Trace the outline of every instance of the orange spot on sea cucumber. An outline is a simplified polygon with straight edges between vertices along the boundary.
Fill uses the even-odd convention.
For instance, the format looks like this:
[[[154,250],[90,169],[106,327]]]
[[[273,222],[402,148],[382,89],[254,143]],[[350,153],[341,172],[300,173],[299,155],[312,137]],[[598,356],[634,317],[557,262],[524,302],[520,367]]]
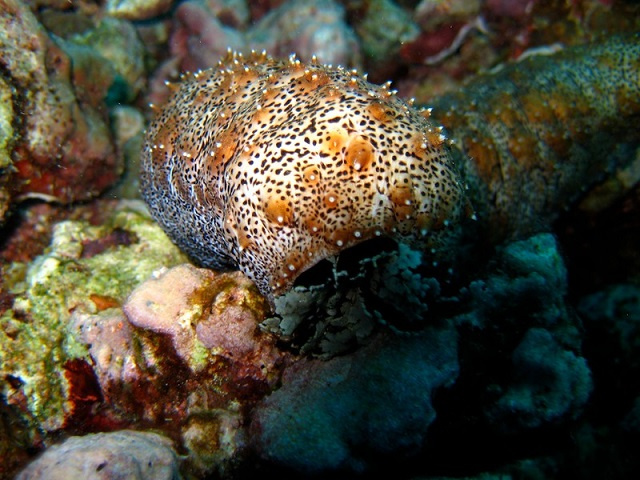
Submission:
[[[429,214],[425,213],[419,213],[416,218],[416,225],[421,235],[425,235],[431,230],[433,223],[433,219]]]
[[[317,166],[313,165],[307,165],[302,171],[302,179],[307,185],[312,186],[318,184],[321,179],[321,173]]]
[[[348,138],[346,132],[341,129],[331,130],[327,135],[326,140],[323,145],[324,149],[329,151],[330,154],[336,154],[340,153],[343,147],[346,143]]]
[[[372,164],[375,157],[375,152],[370,142],[361,136],[357,136],[349,142],[345,155],[345,161],[351,168],[357,171],[364,171]]]
[[[324,202],[324,206],[329,209],[333,209],[337,207],[339,202],[339,196],[334,192],[329,192],[324,195],[323,200]]]
[[[332,249],[337,250],[342,247],[346,246],[349,242],[353,240],[353,233],[351,230],[344,228],[340,229],[335,229],[330,232],[327,232],[325,239],[329,245]]]
[[[427,145],[431,145],[435,147],[440,147],[443,143],[445,139],[441,129],[437,128],[433,128],[425,132],[425,137]],[[420,147],[423,151],[424,149],[421,144]]]
[[[236,237],[238,242],[238,246],[243,250],[249,248],[253,243],[251,236],[248,232],[246,232],[242,226],[237,227],[239,228],[235,228]]]
[[[479,176],[489,182],[493,175],[499,175],[499,171],[498,154],[496,150],[493,146],[493,141],[486,139],[483,141],[469,138],[465,140],[466,151],[475,165]]]
[[[326,73],[319,69],[312,69],[307,71],[304,76],[304,80],[310,84],[315,88],[320,87],[329,83],[330,83],[331,79]]]
[[[389,197],[392,203],[392,207],[397,220],[400,222],[410,219],[415,209],[414,205],[415,201],[411,188],[406,186],[398,186],[389,190]]]
[[[367,109],[371,116],[382,123],[386,123],[390,122],[393,118],[393,113],[382,105],[382,103],[378,101],[372,101],[367,108]]]
[[[216,172],[221,171],[224,166],[234,155],[238,145],[237,134],[233,125],[230,125],[225,132],[219,136],[213,156],[208,156],[207,168],[210,168],[212,172]]]
[[[288,200],[280,198],[275,198],[271,197],[266,201],[264,211],[266,216],[269,221],[277,225],[284,226],[292,226],[294,219],[294,215],[293,204]]]
[[[322,221],[318,217],[314,215],[310,215],[303,222],[306,229],[313,235],[321,235],[324,231],[324,227]]]
[[[152,139],[155,143],[151,146],[152,162],[162,165],[169,156],[173,154],[173,145],[177,136],[177,131],[175,123],[175,120],[171,119],[165,122],[158,130],[156,134]]]

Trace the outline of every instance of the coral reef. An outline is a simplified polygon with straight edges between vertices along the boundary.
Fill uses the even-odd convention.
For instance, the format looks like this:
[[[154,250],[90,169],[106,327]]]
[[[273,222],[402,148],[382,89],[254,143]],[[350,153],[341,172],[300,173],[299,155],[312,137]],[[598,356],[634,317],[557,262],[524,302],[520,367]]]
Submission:
[[[78,437],[70,437],[60,444],[47,449],[42,456],[33,462],[16,477],[17,480],[60,480],[85,477],[90,471],[90,478],[110,480],[120,478],[135,480],[177,480],[181,478],[178,469],[178,457],[173,450],[169,440],[157,434],[124,430],[119,432],[95,434]]]
[[[88,466],[91,476],[115,477],[114,468],[127,462],[137,475],[165,478],[224,478],[376,475],[397,478],[636,478],[640,469],[640,397],[638,343],[639,224],[638,33],[640,5],[629,1],[579,0],[575,1],[345,0],[339,1],[149,0],[95,1],[0,0],[0,211],[4,217],[0,245],[0,479],[12,478],[38,453],[44,454],[20,476],[54,476],[42,463],[53,456],[59,473]],[[148,215],[142,203],[106,199],[137,196],[137,163],[147,119],[146,101],[163,104],[182,68],[200,69],[226,53],[226,46],[266,49],[285,59],[294,48],[308,61],[317,49],[321,61],[359,67],[362,62],[375,84],[392,79],[404,98],[415,96],[432,124],[445,124],[443,149],[454,157],[476,216],[449,223],[450,237],[433,249],[418,249],[381,235],[321,261],[298,277],[292,288],[269,303],[242,272],[219,272],[193,267]],[[120,176],[126,158],[126,177],[97,200],[90,200]],[[299,64],[282,62],[294,77]],[[376,152],[387,147],[372,137]],[[184,75],[188,83],[207,75]],[[371,86],[374,95],[392,91]],[[325,141],[337,149],[336,137]]]
[[[551,362],[550,350],[568,360],[566,373],[571,374],[571,365],[581,365],[578,336],[563,303],[566,287],[566,273],[552,236],[543,235],[507,246],[488,278],[474,280],[449,299],[443,297],[435,279],[422,279],[414,273],[414,290],[406,283],[406,296],[421,295],[425,285],[431,285],[433,298],[428,311],[438,312],[438,302],[455,302],[460,313],[451,318],[441,317],[439,326],[417,327],[421,332],[407,336],[376,328],[368,337],[366,344],[354,353],[325,360],[320,358],[288,359],[270,337],[256,331],[258,318],[267,306],[238,273],[222,275],[185,265],[168,270],[143,283],[126,301],[124,317],[108,284],[87,289],[92,294],[77,292],[67,305],[76,305],[72,313],[62,317],[67,326],[48,323],[46,333],[49,342],[55,329],[71,333],[77,349],[88,362],[66,362],[71,399],[75,399],[73,421],[74,428],[87,428],[89,420],[96,428],[97,415],[88,413],[100,404],[102,426],[124,426],[133,420],[162,425],[171,417],[171,431],[189,451],[187,463],[195,472],[226,471],[243,457],[248,445],[267,461],[308,472],[337,468],[361,470],[399,453],[419,450],[431,437],[432,426],[438,419],[432,397],[457,380],[450,395],[470,386],[467,379],[483,355],[471,362],[461,353],[491,340],[492,325],[500,324],[501,337],[510,338],[509,330],[521,331],[523,322],[532,329],[528,337],[542,338],[542,342],[526,341],[497,349],[507,363],[513,354],[515,380],[506,382],[504,394],[485,404],[486,417],[501,428],[505,420],[499,415],[502,398],[534,398],[515,387],[529,385],[545,399],[564,399],[552,414],[537,416],[541,426],[574,417],[584,403],[584,396],[554,375],[538,375],[540,362]],[[107,260],[114,237],[105,240],[103,229],[100,241],[84,239],[84,254],[122,269],[122,263]],[[78,246],[61,241],[59,232],[54,240],[58,257],[64,252],[82,262]],[[399,258],[416,269],[420,262],[418,252],[403,251],[386,259],[391,266]],[[12,400],[27,391],[25,377],[14,369]],[[82,295],[88,295],[94,308],[76,303]],[[16,358],[20,355],[11,342],[2,346]],[[116,248],[139,251],[139,241]],[[281,387],[269,395],[278,382],[280,370],[284,372]],[[391,304],[398,300],[391,294],[380,296]],[[23,332],[7,332],[14,340],[25,336]],[[470,326],[481,333],[470,336],[465,331]],[[68,285],[75,268],[64,273]],[[416,316],[426,323],[430,317],[423,312]],[[82,378],[83,391],[72,386]],[[29,404],[29,397],[22,396],[23,407]],[[375,263],[381,266],[385,257],[380,255]],[[35,265],[46,265],[45,259],[37,259]],[[49,382],[58,375],[49,370]],[[252,421],[246,431],[246,413]],[[54,284],[61,282],[53,269]],[[159,245],[141,250],[157,251]],[[371,405],[362,403],[363,398],[371,399]],[[478,334],[489,337],[480,343]],[[41,282],[44,292],[51,287]],[[143,225],[136,227],[139,237]],[[328,396],[326,384],[332,385]]]

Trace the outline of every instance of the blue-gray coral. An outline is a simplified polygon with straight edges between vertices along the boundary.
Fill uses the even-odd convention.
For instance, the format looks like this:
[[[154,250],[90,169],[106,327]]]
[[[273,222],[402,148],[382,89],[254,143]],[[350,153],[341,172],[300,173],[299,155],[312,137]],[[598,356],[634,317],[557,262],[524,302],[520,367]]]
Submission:
[[[328,361],[301,361],[287,372],[282,387],[262,402],[253,413],[252,442],[264,458],[303,472],[319,472],[336,469],[360,470],[371,465],[376,455],[389,455],[414,451],[421,446],[436,415],[431,398],[437,390],[452,384],[458,375],[457,336],[452,328],[426,330],[417,336],[383,336],[352,355],[334,358]]]
[[[531,328],[525,335],[522,341],[512,354],[513,370],[513,379],[503,396],[499,399],[489,413],[495,422],[507,431],[525,428],[535,428],[569,418],[576,418],[588,400],[593,387],[589,368],[585,359],[562,346],[547,329],[539,328]]]

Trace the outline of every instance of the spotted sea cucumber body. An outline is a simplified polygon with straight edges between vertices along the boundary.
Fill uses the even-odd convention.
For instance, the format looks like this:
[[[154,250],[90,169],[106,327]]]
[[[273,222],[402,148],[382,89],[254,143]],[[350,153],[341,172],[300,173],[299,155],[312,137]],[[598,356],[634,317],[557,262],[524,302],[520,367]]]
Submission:
[[[148,130],[142,158],[142,193],[157,221],[181,248],[206,267],[240,269],[254,281],[262,293],[272,298],[288,289],[302,271],[350,246],[378,235],[387,235],[412,243],[423,243],[460,216],[465,203],[462,182],[447,150],[441,128],[428,120],[428,112],[418,112],[384,86],[372,85],[352,71],[312,63],[306,66],[293,58],[281,62],[262,54],[243,55],[232,53],[216,68],[189,75],[154,119]]]

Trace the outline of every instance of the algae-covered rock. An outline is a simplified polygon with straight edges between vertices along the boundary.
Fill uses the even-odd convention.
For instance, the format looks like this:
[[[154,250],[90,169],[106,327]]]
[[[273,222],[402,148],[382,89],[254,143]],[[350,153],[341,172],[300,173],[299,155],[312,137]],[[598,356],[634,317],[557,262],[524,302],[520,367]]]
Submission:
[[[9,174],[12,164],[11,153],[14,136],[13,124],[14,116],[11,87],[0,77],[0,224],[1,224],[8,209],[10,200],[9,185]]]
[[[362,2],[367,4],[364,16],[358,20],[355,28],[362,44],[363,52],[375,62],[385,61],[398,52],[402,44],[414,40],[421,31],[409,12],[390,0],[372,0],[374,1]]]
[[[104,202],[105,208],[115,208],[100,225],[68,220],[55,224],[49,248],[29,264],[12,263],[5,272],[4,285],[10,289],[12,304],[0,319],[0,378],[10,379],[1,385],[0,396],[29,433],[41,432],[44,446],[60,431],[84,433],[102,429],[154,427],[183,440],[186,465],[203,475],[223,471],[244,452],[246,417],[252,406],[277,387],[283,366],[290,362],[291,354],[279,350],[276,339],[260,331],[259,324],[270,306],[250,281],[239,272],[221,273],[193,267],[152,220],[139,201]]]
[[[0,68],[4,82],[16,93],[13,98],[2,88],[3,108],[13,108],[16,118],[12,124],[15,129],[12,145],[3,142],[2,150],[10,153],[15,168],[3,170],[3,176],[11,174],[3,181],[11,184],[11,201],[18,201],[28,198],[37,198],[64,203],[93,198],[113,183],[119,176],[122,162],[113,144],[101,96],[79,95],[82,82],[86,92],[93,91],[87,84],[101,85],[109,79],[104,77],[105,69],[93,68],[96,62],[75,62],[45,29],[26,3],[15,0],[0,0]],[[95,59],[95,51],[83,57]],[[6,106],[9,99],[12,107]]]
[[[115,80],[110,87],[109,97],[105,99],[109,105],[120,101],[132,101],[145,85],[146,81],[144,77],[144,47],[138,36],[135,28],[129,21],[106,17],[93,28],[81,34],[74,35],[70,40],[75,44],[89,47],[105,60],[115,73]]]
[[[2,384],[2,393],[10,404],[18,405],[34,424],[48,431],[63,428],[88,405],[101,399],[101,393],[91,367],[91,360],[86,345],[80,341],[68,324],[72,312],[96,313],[106,308],[119,306],[133,288],[161,267],[184,262],[185,257],[147,216],[138,203],[121,203],[106,223],[97,227],[81,221],[64,221],[55,227],[51,244],[47,251],[28,265],[14,264],[6,277],[13,279],[10,287],[15,298],[13,308],[3,314],[0,333],[0,375],[13,381]]]

